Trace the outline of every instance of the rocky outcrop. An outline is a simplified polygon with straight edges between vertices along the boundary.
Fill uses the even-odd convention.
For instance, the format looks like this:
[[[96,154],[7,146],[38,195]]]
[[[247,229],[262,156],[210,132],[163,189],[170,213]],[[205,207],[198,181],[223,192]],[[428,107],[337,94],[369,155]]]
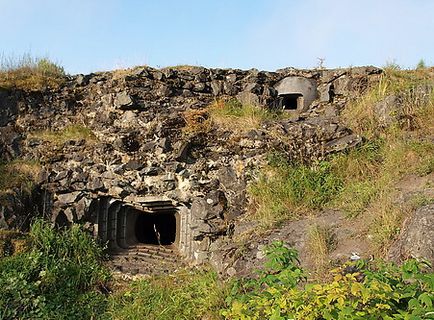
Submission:
[[[249,200],[246,194],[246,187],[254,176],[252,172],[264,164],[268,151],[278,150],[286,154],[289,159],[308,162],[357,145],[361,139],[339,123],[338,114],[351,97],[367,89],[381,71],[373,67],[332,70],[305,70],[285,69],[273,72],[213,69],[198,67],[157,69],[141,67],[135,69],[74,76],[58,91],[36,92],[0,92],[0,148],[4,161],[20,156],[25,159],[37,159],[43,165],[38,186],[52,197],[44,200],[44,210],[49,213],[53,221],[62,224],[80,221],[89,223],[89,229],[96,228],[95,211],[91,205],[98,198],[108,198],[132,205],[145,203],[149,197],[158,197],[171,200],[184,216],[186,244],[185,255],[196,261],[207,260],[213,248],[220,244],[217,240],[231,235],[234,219],[244,213]],[[291,116],[265,122],[260,127],[250,130],[233,130],[212,124],[205,130],[189,129],[186,112],[202,110],[204,117],[208,117],[205,108],[217,99],[237,98],[261,108],[276,108],[278,95],[275,85],[287,77],[304,77],[317,86],[317,99],[304,109],[291,111]],[[92,137],[72,138],[57,144],[32,133],[48,129],[61,134],[64,129],[76,124],[91,129]],[[12,215],[9,211],[3,208],[4,215]]]
[[[398,262],[401,262],[409,258],[420,258],[425,259],[433,263],[434,261],[434,230],[432,227],[434,224],[434,204],[419,207],[404,225],[404,227],[395,243],[391,247],[389,254],[389,258]]]

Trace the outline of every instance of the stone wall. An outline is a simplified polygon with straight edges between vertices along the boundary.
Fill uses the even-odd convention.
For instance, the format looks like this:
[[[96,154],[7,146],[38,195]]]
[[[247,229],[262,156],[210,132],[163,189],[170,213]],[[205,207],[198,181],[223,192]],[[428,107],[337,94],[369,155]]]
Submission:
[[[127,204],[145,203],[151,198],[170,199],[181,211],[181,218],[187,229],[184,241],[192,242],[185,251],[185,257],[199,262],[207,260],[210,252],[218,250],[222,239],[230,237],[233,225],[245,211],[249,200],[245,190],[255,171],[264,164],[267,152],[278,149],[294,160],[311,161],[358,144],[361,139],[339,123],[338,115],[349,99],[367,89],[372,81],[376,80],[381,70],[371,67],[330,70],[304,70],[286,69],[271,72],[193,67],[158,69],[140,67],[135,69],[74,76],[59,90],[40,92],[0,91],[0,147],[2,160],[9,161],[17,157],[39,160],[43,166],[38,183],[41,189],[52,196],[46,208],[53,222],[84,222],[91,229],[97,225],[91,204],[97,199],[108,197]],[[264,123],[262,127],[241,133],[214,125],[207,131],[187,131],[186,111],[203,110],[217,99],[234,98],[261,108],[274,108],[278,97],[276,84],[288,77],[303,77],[316,84],[318,98],[302,110],[296,110],[291,117]],[[90,128],[97,139],[92,140],[72,139],[58,145],[34,136],[32,132],[49,129],[60,133],[64,128],[77,124]],[[16,227],[14,216],[21,214],[12,208],[3,207],[1,221],[10,227]]]

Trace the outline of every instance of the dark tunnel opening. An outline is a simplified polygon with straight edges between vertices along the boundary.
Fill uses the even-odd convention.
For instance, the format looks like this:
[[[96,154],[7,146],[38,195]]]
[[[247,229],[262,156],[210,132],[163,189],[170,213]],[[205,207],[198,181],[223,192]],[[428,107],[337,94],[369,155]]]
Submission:
[[[281,108],[284,110],[294,110],[301,109],[303,96],[302,94],[283,94],[279,97],[281,97]]]
[[[176,217],[173,212],[163,213],[147,213],[139,214],[136,221],[135,226],[135,234],[137,241],[144,244],[161,245],[170,245],[174,243],[176,239],[177,226]]]

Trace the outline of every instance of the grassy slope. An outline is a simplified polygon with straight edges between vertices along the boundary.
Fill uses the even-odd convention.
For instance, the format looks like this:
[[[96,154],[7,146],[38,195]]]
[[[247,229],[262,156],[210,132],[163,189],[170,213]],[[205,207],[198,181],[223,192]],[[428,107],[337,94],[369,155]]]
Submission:
[[[308,166],[295,163],[289,163],[279,155],[271,155],[268,167],[263,168],[260,179],[253,184],[249,191],[256,206],[250,217],[259,221],[263,228],[267,228],[280,222],[293,219],[308,214],[313,214],[324,208],[333,208],[345,211],[349,219],[363,216],[372,223],[368,228],[373,237],[373,244],[378,249],[385,248],[396,235],[404,218],[413,208],[414,203],[401,205],[394,202],[393,197],[396,184],[406,175],[413,174],[424,176],[434,171],[434,145],[432,141],[434,129],[434,93],[419,88],[434,87],[434,70],[426,69],[413,71],[386,70],[379,83],[364,95],[351,102],[342,113],[342,121],[366,140],[362,146],[350,151],[332,156],[325,160]],[[401,106],[392,112],[393,119],[387,125],[375,110],[379,102],[392,95],[398,97]],[[425,203],[433,200],[425,199]]]

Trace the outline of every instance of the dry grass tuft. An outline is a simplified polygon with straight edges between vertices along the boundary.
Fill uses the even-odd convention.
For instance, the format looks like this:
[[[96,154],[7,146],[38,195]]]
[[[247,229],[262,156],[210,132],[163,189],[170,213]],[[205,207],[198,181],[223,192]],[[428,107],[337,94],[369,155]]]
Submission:
[[[11,189],[16,188],[20,188],[22,191],[29,192],[33,189],[34,182],[38,177],[41,167],[39,163],[35,161],[17,160],[8,163],[0,164],[0,194],[4,193]]]
[[[184,132],[188,134],[205,133],[209,132],[213,129],[216,129],[231,132],[236,136],[241,135],[253,129],[258,129],[263,123],[265,121],[278,118],[280,115],[276,112],[271,111],[267,109],[256,106],[243,104],[235,99],[223,100],[225,99],[217,100],[208,107],[204,109],[191,109],[184,112],[183,116],[186,122]]]
[[[187,125],[183,129],[184,133],[188,134],[209,133],[212,129],[212,121],[210,118],[209,111],[206,109],[189,109],[183,113],[183,117]]]
[[[401,129],[415,131],[421,134],[431,134],[434,130],[434,68],[423,69],[419,70],[397,70],[389,67],[381,77],[377,85],[368,92],[350,103],[342,113],[342,121],[357,133],[369,139],[381,136],[387,135],[387,130],[394,126]],[[395,106],[387,116],[391,116],[394,119],[392,124],[385,124],[383,118],[382,120],[377,109],[378,103],[390,97],[395,97]]]
[[[46,58],[34,58],[27,54],[19,58],[8,57],[0,56],[0,87],[7,89],[19,89],[27,91],[37,91],[49,88],[57,88],[65,82],[66,76],[64,69],[62,67]]]
[[[278,114],[267,109],[256,106],[243,104],[234,98],[229,100],[217,100],[209,107],[209,111],[211,119],[219,128],[236,133],[244,133],[250,131],[250,130],[259,128],[264,121],[277,118]]]
[[[196,68],[200,68],[200,66],[191,65],[183,64],[179,64],[181,65],[167,66],[160,69],[162,70],[171,69],[183,71],[189,71]]]
[[[384,256],[388,250],[393,241],[399,233],[404,219],[411,211],[411,207],[407,204],[399,204],[393,201],[393,197],[387,192],[382,194],[376,198],[374,203],[367,209],[366,216],[372,221],[368,227],[371,240],[375,253],[380,256]]]
[[[328,227],[316,225],[314,225],[309,229],[308,240],[307,244],[310,260],[312,261],[314,268],[314,272],[319,276],[325,273],[330,267],[329,254],[333,251],[336,246],[336,240],[335,235],[332,229]]]
[[[52,144],[59,146],[70,140],[80,140],[84,139],[87,142],[92,142],[96,141],[96,137],[93,133],[91,129],[81,125],[70,125],[59,131],[46,130],[42,131],[36,131],[29,134],[29,138],[37,138],[46,141],[50,142]]]
[[[21,253],[29,249],[29,242],[25,234],[18,231],[12,230],[0,230],[0,258]]]

